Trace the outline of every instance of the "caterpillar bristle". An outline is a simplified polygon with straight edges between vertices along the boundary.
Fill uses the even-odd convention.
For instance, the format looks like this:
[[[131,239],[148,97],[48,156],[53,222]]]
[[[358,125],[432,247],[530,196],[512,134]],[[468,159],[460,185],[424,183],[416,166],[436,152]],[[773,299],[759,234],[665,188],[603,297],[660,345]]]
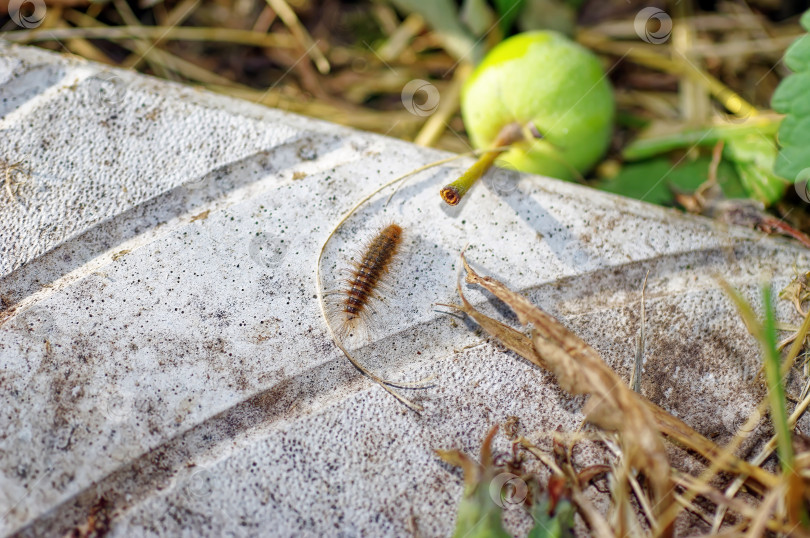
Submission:
[[[355,368],[375,382],[409,409],[419,414],[424,410],[421,405],[412,401],[398,393],[395,387],[411,389],[426,388],[425,380],[413,383],[395,383],[384,379],[371,371],[355,358],[350,350],[353,346],[347,345],[347,339],[357,343],[354,337],[367,336],[371,322],[377,317],[374,303],[384,301],[382,292],[394,291],[383,281],[389,273],[402,246],[403,228],[397,224],[393,223],[382,228],[357,254],[355,261],[350,261],[338,272],[350,274],[342,288],[329,291],[320,291],[320,305],[331,335],[336,344]],[[316,278],[321,286],[320,263],[325,245],[319,257]],[[338,298],[325,302],[324,297]]]
[[[401,248],[403,229],[397,224],[393,223],[384,227],[369,241],[356,260],[351,263],[348,269],[349,276],[345,280],[344,286],[339,293],[341,300],[338,306],[342,319],[338,327],[338,334],[344,338],[363,332],[367,333],[370,317],[375,311],[372,302],[381,300],[382,296],[381,291],[389,291],[383,280],[390,271],[390,267]]]

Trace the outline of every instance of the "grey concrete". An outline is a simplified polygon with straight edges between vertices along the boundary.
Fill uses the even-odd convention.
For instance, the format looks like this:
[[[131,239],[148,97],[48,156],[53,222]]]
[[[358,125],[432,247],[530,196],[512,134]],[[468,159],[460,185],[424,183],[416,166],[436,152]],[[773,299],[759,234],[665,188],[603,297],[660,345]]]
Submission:
[[[448,535],[462,488],[461,473],[439,462],[431,449],[458,447],[476,454],[487,428],[513,415],[520,418],[523,431],[547,446],[550,430],[578,426],[582,401],[561,393],[550,376],[490,343],[435,303],[454,302],[459,250],[469,243],[468,259],[554,313],[598,349],[619,373],[629,379],[640,321],[640,288],[647,270],[647,345],[643,392],[709,437],[726,441],[764,391],[752,378],[759,364],[756,346],[713,277],[719,273],[756,299],[758,282],[768,276],[781,289],[809,258],[796,244],[549,179],[524,175],[517,183],[486,178],[457,209],[442,207],[437,189],[470,163],[464,160],[418,174],[385,206],[388,190],[362,208],[328,245],[324,264],[327,289],[339,288],[339,269],[380,223],[396,220],[406,229],[406,250],[394,268],[388,291],[356,353],[363,362],[389,379],[412,380],[435,375],[435,387],[407,393],[426,407],[422,417],[412,413],[353,369],[329,339],[315,299],[314,265],[319,248],[344,211],[379,184],[446,155],[381,136],[359,132],[38,50],[0,44],[0,159],[31,172],[13,201],[0,192],[0,532],[59,536],[85,521],[95,505],[111,516],[114,536],[165,535]],[[470,297],[493,314],[500,308],[471,288]],[[525,530],[528,516],[510,512],[509,526]],[[780,319],[798,322],[789,304],[779,302]],[[606,457],[597,448],[578,457],[589,461]]]

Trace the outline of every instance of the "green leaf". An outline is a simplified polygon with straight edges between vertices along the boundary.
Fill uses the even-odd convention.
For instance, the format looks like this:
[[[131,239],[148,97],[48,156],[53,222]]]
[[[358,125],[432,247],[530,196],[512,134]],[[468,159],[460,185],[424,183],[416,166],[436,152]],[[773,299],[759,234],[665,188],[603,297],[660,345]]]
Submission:
[[[784,57],[786,65],[795,72],[780,82],[771,99],[771,105],[773,109],[786,115],[779,130],[778,138],[780,149],[775,159],[773,171],[777,175],[792,181],[807,180],[810,176],[810,123],[810,101],[807,97],[810,93],[810,40],[806,34],[797,39],[787,50]],[[801,16],[800,22],[805,31],[810,31],[810,9]]]
[[[548,500],[534,504],[531,511],[535,524],[529,533],[527,538],[568,538],[573,537],[573,532],[575,508],[570,501],[563,499],[558,502],[553,516],[548,515],[548,510],[549,504]]]
[[[432,0],[428,1],[414,0],[391,0],[392,3],[400,9],[407,12],[414,12],[420,14],[436,32],[442,41],[442,46],[457,59],[467,59],[477,64],[483,57],[483,44],[465,29],[460,22],[458,13],[455,4],[452,0]]]
[[[781,119],[764,116],[750,119],[743,123],[737,124],[733,123],[695,128],[688,128],[681,125],[666,125],[666,132],[650,135],[646,133],[629,144],[622,150],[622,158],[629,161],[642,160],[678,149],[688,149],[696,146],[705,147],[714,147],[719,141],[754,133],[766,136],[775,134],[779,128]],[[660,131],[660,125],[651,124],[650,128],[656,128]]]
[[[787,186],[791,183],[774,174],[768,169],[764,169],[751,163],[736,163],[735,166],[741,182],[748,193],[750,198],[761,201],[766,207],[771,205],[780,199],[784,195]]]
[[[791,434],[786,407],[785,390],[781,374],[781,361],[780,354],[777,348],[777,341],[775,317],[771,296],[771,290],[769,286],[764,286],[762,292],[765,314],[763,329],[763,337],[760,341],[764,357],[766,375],[772,419],[777,438],[777,448],[782,469],[786,475],[794,471],[794,455],[791,440]]]
[[[561,0],[532,0],[522,11],[517,26],[524,32],[528,31],[548,29],[557,31],[570,36],[574,35],[576,27],[576,8]]]
[[[808,179],[808,172],[804,171],[810,167],[810,155],[807,150],[810,139],[810,115],[804,116],[791,114],[785,117],[779,130],[778,135],[779,142],[782,147],[776,160],[774,171],[781,176],[795,181],[801,174],[802,179]]]
[[[475,36],[481,36],[487,33],[492,27],[495,21],[495,14],[486,2],[486,0],[465,0],[462,5],[460,18]]]
[[[791,182],[773,172],[778,150],[774,140],[770,137],[758,134],[750,134],[744,136],[727,139],[724,150],[724,157],[733,162],[742,184],[749,196],[762,202],[767,206],[772,204],[780,199]]]
[[[499,19],[499,26],[503,35],[507,37],[515,19],[521,12],[525,3],[525,0],[495,0],[494,2]]]
[[[594,186],[602,190],[662,205],[671,205],[674,201],[672,187],[680,191],[692,192],[707,180],[711,157],[702,156],[694,161],[685,161],[674,165],[668,158],[662,157],[625,165],[617,176],[600,182]],[[720,162],[717,176],[718,182],[726,198],[739,198],[747,196],[743,188],[733,166],[725,161]]]
[[[777,443],[777,451],[782,469],[781,483],[789,485],[785,501],[787,505],[790,522],[801,523],[806,529],[810,524],[810,520],[804,502],[804,485],[797,471],[793,449],[791,428],[789,423],[783,376],[781,355],[777,347],[776,319],[772,299],[771,287],[767,285],[762,288],[762,294],[764,317],[760,323],[751,305],[742,297],[741,293],[721,278],[719,283],[733,301],[750,332],[758,340],[762,352],[770,409],[770,415],[776,435]]]
[[[774,170],[779,176],[793,180],[802,179],[807,180],[809,176],[806,170],[810,168],[810,155],[807,144],[802,145],[796,145],[782,146],[777,157]]]
[[[753,307],[749,304],[738,290],[721,277],[718,282],[737,308],[739,314],[748,330],[754,338],[761,342],[763,338],[763,329],[762,324],[754,311]]]
[[[772,97],[771,102],[772,108],[778,112],[785,114],[797,114],[805,116],[810,114],[810,99],[807,99],[807,95],[810,94],[810,72],[799,72],[788,76],[780,82]]]
[[[792,43],[785,52],[784,60],[786,65],[794,72],[806,71],[810,70],[810,36],[805,34]]]
[[[806,31],[810,32],[810,10],[808,10],[801,16],[800,20],[800,24]]]
[[[782,373],[781,357],[777,347],[777,339],[775,315],[772,300],[771,286],[764,286],[762,292],[765,314],[763,326],[763,337],[760,341],[764,357],[764,363],[770,408],[770,414],[777,440],[777,451],[781,465],[784,483],[788,484],[786,499],[788,517],[791,522],[799,522],[806,530],[810,525],[810,520],[804,500],[805,488],[796,465],[792,441],[792,431],[789,423],[785,389]]]
[[[476,463],[471,457],[458,450],[436,450],[436,455],[449,464],[461,467],[464,473],[465,491],[458,508],[454,538],[509,538],[502,525],[501,521],[503,502],[502,495],[509,492],[503,486],[510,481],[502,478],[513,478],[525,486],[524,482],[514,475],[501,473],[493,465],[491,447],[491,442],[499,427],[495,426],[490,430],[481,447],[481,464]],[[517,500],[522,502],[526,497]]]
[[[510,538],[509,534],[504,530],[501,522],[502,510],[491,498],[487,482],[483,482],[476,487],[472,495],[464,497],[459,504],[456,521],[456,526],[453,534],[454,538]]]
[[[780,144],[785,146],[794,145],[800,145],[810,139],[810,116],[806,117],[802,117],[791,115],[785,117],[780,126],[778,133],[778,137]]]

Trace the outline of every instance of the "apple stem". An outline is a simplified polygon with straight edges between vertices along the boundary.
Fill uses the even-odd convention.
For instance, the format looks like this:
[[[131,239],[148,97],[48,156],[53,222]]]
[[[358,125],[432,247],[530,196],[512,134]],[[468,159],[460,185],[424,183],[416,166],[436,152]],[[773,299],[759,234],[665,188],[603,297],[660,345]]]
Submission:
[[[496,138],[493,145],[495,149],[484,152],[472,166],[459,178],[441,189],[440,194],[443,200],[449,205],[454,206],[458,204],[470,188],[490,169],[497,157],[508,149],[511,144],[524,139],[524,126],[517,122],[512,122],[503,127]]]

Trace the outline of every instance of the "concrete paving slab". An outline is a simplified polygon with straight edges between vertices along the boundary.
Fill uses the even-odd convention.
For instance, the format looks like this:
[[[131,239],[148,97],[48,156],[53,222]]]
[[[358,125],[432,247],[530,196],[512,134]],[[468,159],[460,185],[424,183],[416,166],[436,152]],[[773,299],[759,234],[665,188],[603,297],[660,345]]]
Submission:
[[[386,378],[412,381],[435,375],[435,387],[407,393],[426,408],[420,417],[358,373],[329,339],[315,297],[314,266],[318,251],[339,219],[361,197],[387,181],[447,154],[42,51],[0,43],[0,161],[24,164],[31,176],[12,199],[0,201],[0,516],[2,534],[63,536],[97,509],[111,516],[114,536],[210,535],[449,535],[462,489],[461,474],[438,461],[432,448],[460,448],[476,454],[487,429],[511,416],[519,416],[524,434],[577,427],[582,401],[560,392],[552,377],[488,341],[435,303],[454,302],[459,251],[469,243],[468,259],[553,313],[595,347],[618,372],[629,380],[640,321],[640,289],[647,271],[647,353],[642,387],[644,394],[712,439],[727,440],[764,392],[752,378],[760,365],[756,346],[714,278],[719,273],[754,300],[763,277],[781,290],[808,261],[806,250],[793,243],[550,179],[526,175],[512,185],[497,174],[483,181],[458,208],[443,207],[437,189],[470,164],[463,160],[419,173],[386,204],[390,191],[382,192],[352,216],[328,244],[323,264],[326,289],[338,289],[345,260],[383,223],[397,221],[405,230],[405,251],[395,264],[387,297],[374,316],[368,339],[357,342],[357,357]],[[469,297],[493,314],[504,310],[472,288]],[[798,322],[790,304],[779,302],[780,320]],[[512,513],[509,526],[526,530],[527,518]],[[605,457],[585,449],[582,459]]]

